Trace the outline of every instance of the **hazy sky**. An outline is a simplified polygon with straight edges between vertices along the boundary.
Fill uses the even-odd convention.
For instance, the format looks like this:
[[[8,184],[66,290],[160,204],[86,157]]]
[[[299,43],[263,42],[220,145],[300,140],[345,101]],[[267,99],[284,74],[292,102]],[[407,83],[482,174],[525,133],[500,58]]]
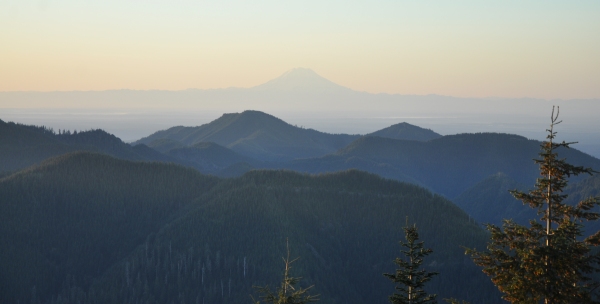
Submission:
[[[206,1],[112,0],[94,1],[72,0],[0,0],[0,91],[53,91],[125,89],[153,89],[176,90],[191,88],[251,87],[265,82],[294,67],[306,67],[335,82],[359,91],[410,94],[437,94],[464,97],[600,98],[600,1],[507,1],[348,1]]]

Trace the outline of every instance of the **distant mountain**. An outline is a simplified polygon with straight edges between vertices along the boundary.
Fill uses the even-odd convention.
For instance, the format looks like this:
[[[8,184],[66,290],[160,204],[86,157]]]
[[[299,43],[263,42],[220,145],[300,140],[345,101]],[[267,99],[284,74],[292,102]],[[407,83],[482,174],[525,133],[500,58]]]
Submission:
[[[242,113],[226,114],[211,123],[198,127],[174,127],[164,131],[160,131],[135,143],[133,147],[124,143],[116,137],[101,130],[94,130],[75,133],[57,133],[44,127],[28,126],[0,121],[0,157],[0,176],[26,167],[53,156],[80,150],[105,153],[120,158],[130,160],[172,162],[196,168],[202,172],[227,176],[244,173],[252,168],[270,168],[289,167],[275,164],[266,164],[262,161],[287,161],[297,158],[319,157],[336,151],[361,136],[356,135],[330,134],[292,126],[273,116],[257,111],[246,111]],[[398,137],[427,139],[434,132],[406,124],[399,124],[373,133]],[[417,180],[407,176],[403,178],[393,175],[402,180],[419,184]],[[193,147],[194,145],[213,141],[212,145],[206,144]]]
[[[242,113],[226,114],[213,122],[197,127],[176,127],[157,132],[135,144],[148,144],[168,154],[164,154],[140,146],[135,148],[124,143],[114,136],[100,130],[87,131],[75,134],[67,133],[57,134],[43,127],[26,126],[10,123],[0,122],[0,168],[1,176],[41,161],[49,157],[77,150],[100,152],[124,159],[133,160],[172,162],[196,168],[202,172],[219,175],[232,176],[257,168],[277,169],[283,168],[312,173],[332,172],[355,168],[398,180],[420,185],[450,198],[454,198],[491,175],[502,172],[519,183],[528,184],[538,176],[538,169],[532,160],[538,156],[540,143],[515,135],[488,133],[451,135],[425,141],[403,140],[380,137],[322,133],[314,130],[295,127],[273,116],[257,111],[246,111]],[[437,133],[406,124],[398,124],[373,133],[397,137],[426,139]],[[575,164],[600,169],[600,160],[573,149],[561,151],[561,157],[566,157]]]
[[[280,76],[265,83],[251,88],[254,91],[268,91],[291,92],[305,91],[320,92],[350,92],[353,90],[339,85],[319,75],[311,69],[303,68],[296,68],[286,72]]]
[[[429,129],[426,129],[403,122],[404,123],[399,123],[383,129],[366,135],[369,136],[375,136],[394,139],[407,140],[427,141],[439,138],[443,136]]]
[[[359,137],[358,135],[332,134],[324,133],[310,129],[305,129],[293,126],[273,116],[257,111],[245,111],[241,113],[225,114],[213,122],[197,127],[186,127],[180,126],[157,132],[136,142],[140,143],[149,144],[157,140],[166,139],[180,142],[186,145],[191,145],[203,142],[213,142],[230,149],[244,156],[265,161],[285,161],[297,158],[304,158],[321,156],[338,150]]]
[[[294,161],[286,165],[288,169],[313,173],[337,171],[352,168],[368,171],[386,177],[416,183],[452,199],[482,180],[498,172],[502,172],[519,183],[529,184],[537,178],[539,171],[532,159],[537,158],[540,150],[540,142],[515,135],[491,133],[480,133],[478,134],[463,134],[446,136],[426,142],[407,140],[397,140],[372,136],[362,137],[335,153],[325,157]],[[560,149],[559,155],[568,159],[570,163],[596,168],[600,168],[600,160],[574,149]]]
[[[302,257],[294,266],[294,274],[303,277],[302,286],[314,285],[324,302],[335,303],[385,302],[395,287],[381,273],[394,271],[393,259],[401,255],[398,241],[403,238],[402,227],[406,222],[417,224],[421,237],[434,251],[425,264],[428,269],[441,273],[428,284],[428,291],[445,298],[455,297],[479,303],[500,303],[498,291],[478,268],[464,256],[463,246],[482,248],[488,235],[461,210],[449,201],[420,187],[384,179],[368,173],[353,171],[312,176],[285,171],[252,171],[240,178],[219,180],[173,164],[130,162],[99,154],[79,152],[58,157],[0,180],[0,302],[84,303],[169,302],[174,298],[182,302],[229,303],[247,303],[255,285],[278,285],[282,269],[281,259],[287,237],[293,256]]]
[[[122,159],[138,161],[151,161],[174,162],[189,166],[194,164],[146,148],[140,147],[133,147],[123,142],[117,137],[102,130],[94,130],[70,133],[72,132],[58,134],[46,127],[30,126],[0,121],[0,172],[11,172],[19,170],[40,162],[51,157],[75,151],[87,151],[103,153]]]
[[[360,92],[338,85],[320,76],[312,70],[299,68],[288,71],[279,77],[252,88],[193,89],[176,91],[156,90],[123,90],[56,92],[0,92],[0,104],[5,108],[34,108],[76,109],[91,114],[98,108],[112,112],[130,112],[143,113],[154,112],[143,116],[153,119],[157,113],[164,113],[159,122],[145,122],[138,132],[128,131],[127,139],[144,136],[162,127],[164,122],[170,121],[172,126],[184,123],[178,120],[181,116],[167,114],[196,112],[229,113],[252,109],[272,113],[291,113],[308,121],[316,110],[329,119],[356,117],[363,123],[373,117],[390,118],[400,116],[410,118],[429,117],[428,121],[445,127],[444,134],[459,132],[505,132],[521,134],[531,138],[543,138],[547,118],[553,105],[560,106],[569,126],[565,130],[571,139],[583,143],[579,148],[600,158],[600,132],[584,132],[600,129],[600,122],[594,114],[600,112],[600,99],[568,100],[552,100],[525,98],[464,98],[435,95],[408,95]],[[95,121],[95,128],[112,127],[114,122],[108,119]],[[69,114],[59,114],[71,121],[72,125],[88,122],[72,119]],[[542,126],[533,132],[528,126],[534,125]],[[113,115],[113,117],[129,117],[126,115]]]
[[[397,124],[362,137],[346,135],[342,137],[294,127],[272,116],[256,111],[247,111],[240,114],[226,114],[211,123],[198,127],[176,127],[156,133],[138,142],[158,142],[190,144],[196,142],[213,141],[249,158],[241,161],[248,164],[224,174],[228,176],[234,172],[245,172],[253,168],[283,168],[312,173],[332,172],[355,168],[398,180],[413,183],[453,198],[490,176],[500,172],[519,183],[527,184],[538,176],[538,170],[532,159],[538,157],[540,142],[516,135],[491,133],[463,134],[442,136],[432,131],[403,123]],[[600,168],[600,160],[570,148],[561,152],[561,156],[565,156],[577,164]],[[258,163],[251,160],[278,161],[277,163]],[[333,152],[333,148],[342,146],[347,143],[345,147]],[[235,158],[227,165],[232,165],[240,160]],[[348,144],[347,139],[357,139]],[[186,158],[181,153],[176,156]]]

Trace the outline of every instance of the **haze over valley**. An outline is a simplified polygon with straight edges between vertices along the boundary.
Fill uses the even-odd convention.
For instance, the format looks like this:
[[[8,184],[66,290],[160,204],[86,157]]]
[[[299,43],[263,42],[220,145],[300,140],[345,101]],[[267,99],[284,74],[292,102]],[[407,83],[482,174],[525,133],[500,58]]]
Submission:
[[[600,100],[562,100],[483,98],[459,98],[447,96],[428,95],[424,96],[389,94],[373,94],[355,91],[336,84],[320,76],[312,70],[304,68],[295,68],[268,82],[251,88],[237,88],[206,90],[162,91],[140,91],[132,90],[65,92],[0,92],[0,104],[3,108],[3,120],[47,126],[57,130],[86,130],[100,128],[130,143],[154,132],[174,126],[197,126],[208,123],[225,113],[238,113],[247,110],[258,110],[277,116],[291,124],[328,133],[367,134],[397,123],[406,122],[447,135],[462,133],[489,132],[517,134],[533,139],[543,140],[548,119],[547,111],[554,105],[561,106],[565,123],[561,134],[581,143],[577,148],[596,157],[600,156],[600,122],[594,114],[600,111]]]

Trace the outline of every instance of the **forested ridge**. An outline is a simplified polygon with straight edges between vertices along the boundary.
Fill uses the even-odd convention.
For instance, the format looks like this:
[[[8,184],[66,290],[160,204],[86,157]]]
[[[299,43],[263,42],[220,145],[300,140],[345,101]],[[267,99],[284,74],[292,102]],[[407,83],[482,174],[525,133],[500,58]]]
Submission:
[[[1,260],[2,277],[0,285],[1,302],[68,303],[172,303],[248,303],[253,286],[276,283],[281,271],[279,264],[287,237],[293,254],[301,257],[294,270],[303,278],[303,287],[314,283],[324,302],[334,303],[385,302],[393,288],[381,274],[393,270],[393,260],[399,249],[398,242],[402,237],[401,227],[407,219],[420,225],[422,237],[435,249],[427,266],[443,274],[431,282],[431,288],[443,295],[490,303],[499,299],[492,285],[464,255],[462,246],[482,248],[488,235],[462,211],[449,201],[420,187],[381,178],[364,172],[352,171],[314,176],[285,171],[252,171],[239,178],[219,180],[173,164],[143,163],[120,160],[101,154],[79,152],[58,157],[0,180]]]
[[[142,145],[133,147],[115,136],[99,129],[82,131],[56,130],[42,126],[37,126],[18,124],[11,122],[4,122],[0,119],[0,176],[4,176],[43,161],[49,158],[71,152],[80,151],[86,151],[102,153],[123,159],[137,161],[156,161],[177,163],[194,168],[194,163],[157,152]]]
[[[274,117],[255,111],[225,115],[221,119],[199,128],[171,128],[189,140],[201,140],[191,145],[155,134],[151,143],[131,146],[103,130],[64,131],[0,121],[0,303],[248,303],[254,287],[277,284],[282,272],[280,265],[287,238],[293,255],[302,258],[294,264],[294,273],[302,278],[300,288],[312,285],[324,303],[384,303],[395,288],[381,274],[392,272],[400,249],[398,242],[404,238],[402,231],[409,223],[418,225],[420,236],[433,251],[424,265],[427,270],[441,273],[427,284],[427,291],[439,295],[438,299],[453,298],[479,303],[500,303],[500,293],[464,253],[465,248],[483,250],[490,235],[480,227],[482,223],[498,224],[506,218],[524,224],[538,212],[511,197],[508,190],[527,190],[539,176],[539,167],[531,160],[539,154],[540,142],[509,134],[484,133],[441,136],[431,131],[401,123],[374,133],[381,136],[339,136],[293,127]],[[574,206],[578,201],[600,194],[599,175],[572,177],[564,193],[566,206]],[[575,165],[600,169],[599,159],[558,144],[555,151]],[[328,151],[326,156],[283,161],[278,155],[296,149],[297,155]],[[580,233],[586,237],[600,229],[598,221],[590,221]],[[238,152],[205,139],[219,139],[237,143]],[[270,160],[256,160],[252,154],[267,148]],[[304,151],[296,148],[311,141],[317,145]],[[284,126],[272,134],[263,130]],[[294,134],[305,134],[297,142]],[[412,136],[422,140],[406,140]]]
[[[214,142],[246,156],[263,161],[285,161],[297,158],[315,157],[330,153],[345,146],[360,135],[330,134],[291,125],[271,115],[258,111],[247,110],[241,113],[232,113],[224,114],[219,118],[207,124],[196,127],[189,127],[179,126],[160,131],[137,141],[136,144],[145,144],[149,145],[156,140],[167,139],[186,145],[192,145],[202,142]]]
[[[317,158],[294,161],[284,165],[290,169],[303,172],[315,173],[327,171],[336,171],[354,168],[370,172],[386,177],[422,185],[449,198],[454,198],[479,182],[500,172],[520,183],[528,183],[539,176],[538,168],[532,160],[536,157],[541,143],[518,135],[490,133],[450,135],[424,142],[368,136],[360,138],[333,154]],[[600,168],[600,160],[573,149],[559,149],[560,156],[568,158],[573,164]]]
[[[425,129],[403,122],[404,123],[399,123],[383,129],[367,134],[367,136],[376,136],[380,137],[396,139],[405,140],[428,141],[434,139],[442,137],[443,136],[429,129]]]
[[[252,169],[288,169],[300,172],[315,173],[335,172],[353,168],[377,174],[384,177],[420,185],[449,198],[454,199],[484,180],[501,172],[518,183],[525,184],[538,177],[537,167],[531,160],[536,157],[541,142],[516,135],[491,133],[461,134],[436,137],[434,132],[406,124],[398,124],[373,133],[382,134],[388,137],[368,136],[333,135],[295,127],[267,114],[256,111],[247,111],[240,114],[226,114],[221,118],[200,127],[176,127],[156,133],[140,141],[150,145],[141,144],[132,147],[114,136],[101,130],[93,130],[76,133],[69,131],[56,131],[43,127],[27,126],[11,123],[0,123],[0,176],[19,170],[53,156],[78,150],[82,150],[105,153],[121,159],[171,162],[194,168],[204,173],[225,177],[238,176]],[[574,149],[561,149],[560,154],[574,164],[600,168],[600,160]],[[252,156],[259,151],[270,151],[274,156],[294,152],[296,156],[302,154],[304,158],[285,161],[261,161]],[[324,149],[317,157],[307,158],[302,149],[315,144]],[[234,144],[240,147],[249,147],[253,152],[246,155],[243,148],[237,152],[225,146]],[[200,141],[192,145],[184,144],[183,139],[191,142]],[[394,132],[400,132],[402,137],[396,136]],[[433,135],[425,138],[423,133]],[[418,138],[421,140],[410,140],[406,138]],[[197,138],[191,134],[203,135]],[[287,159],[294,159],[291,153]]]

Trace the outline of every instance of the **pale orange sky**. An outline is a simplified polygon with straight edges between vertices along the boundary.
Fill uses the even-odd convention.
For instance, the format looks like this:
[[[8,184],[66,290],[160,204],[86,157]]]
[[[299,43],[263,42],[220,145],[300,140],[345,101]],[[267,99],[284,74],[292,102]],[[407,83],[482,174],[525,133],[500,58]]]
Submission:
[[[69,91],[73,90],[148,89],[175,90],[199,88],[251,87],[265,82],[294,67],[306,67],[339,84],[359,91],[405,94],[436,94],[463,97],[530,97],[550,99],[600,98],[600,1],[505,1],[484,4],[479,1],[276,1],[98,1],[32,1],[0,0],[0,91]]]

